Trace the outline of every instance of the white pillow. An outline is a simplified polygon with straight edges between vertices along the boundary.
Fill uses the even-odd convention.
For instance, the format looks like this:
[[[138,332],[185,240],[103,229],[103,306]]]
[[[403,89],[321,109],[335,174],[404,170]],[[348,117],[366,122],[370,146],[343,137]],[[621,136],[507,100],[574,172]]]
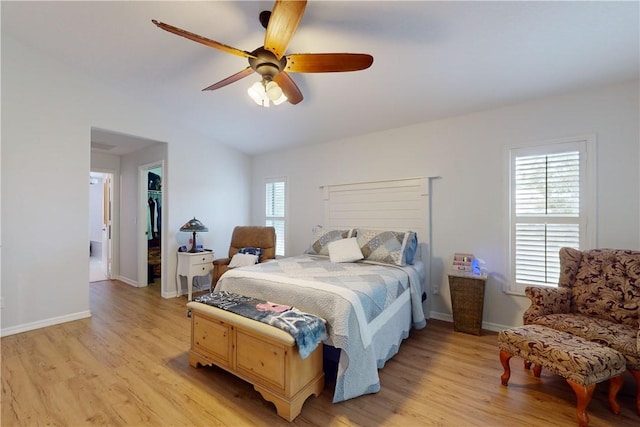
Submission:
[[[347,262],[351,262],[363,259],[363,255],[358,243],[357,238],[353,237],[354,238],[349,238],[332,241],[328,245],[329,256],[331,261],[335,263]]]
[[[233,268],[253,265],[257,263],[258,257],[257,255],[237,253],[232,258],[229,265],[229,268]]]

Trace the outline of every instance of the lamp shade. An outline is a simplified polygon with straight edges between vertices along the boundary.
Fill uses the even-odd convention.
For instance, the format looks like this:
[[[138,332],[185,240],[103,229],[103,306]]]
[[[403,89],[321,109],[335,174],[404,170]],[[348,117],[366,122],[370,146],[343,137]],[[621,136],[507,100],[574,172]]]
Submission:
[[[198,252],[196,241],[196,232],[209,232],[208,228],[202,224],[202,222],[198,220],[194,217],[194,218],[190,220],[181,227],[179,231],[188,232],[193,232],[192,246],[189,252],[193,253]]]
[[[180,228],[180,231],[187,232],[208,232],[208,229],[201,221],[197,220],[194,216],[194,218],[190,220],[186,223]]]

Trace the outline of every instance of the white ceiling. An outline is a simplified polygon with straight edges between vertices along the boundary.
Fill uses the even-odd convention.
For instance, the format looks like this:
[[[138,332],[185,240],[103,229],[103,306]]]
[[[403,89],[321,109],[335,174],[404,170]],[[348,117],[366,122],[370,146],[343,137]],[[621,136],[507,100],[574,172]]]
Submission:
[[[640,73],[639,2],[550,2],[310,1],[287,53],[353,52],[373,54],[373,67],[360,72],[321,74],[291,74],[305,97],[301,104],[264,109],[252,103],[245,90],[258,78],[256,74],[219,90],[202,92],[203,88],[247,67],[246,60],[163,31],[150,22],[153,18],[249,52],[263,44],[264,30],[257,20],[260,11],[273,8],[273,1],[197,2],[185,1],[87,2],[10,2],[2,0],[2,33],[34,47],[113,88],[148,100],[152,108],[161,108],[189,127],[250,154],[344,138],[601,85],[637,79]]]

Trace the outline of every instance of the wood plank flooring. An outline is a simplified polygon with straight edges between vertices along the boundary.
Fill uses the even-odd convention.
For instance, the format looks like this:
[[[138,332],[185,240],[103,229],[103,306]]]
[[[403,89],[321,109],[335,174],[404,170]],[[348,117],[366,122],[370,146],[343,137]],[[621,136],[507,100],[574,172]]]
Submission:
[[[46,425],[61,426],[107,425],[112,426],[288,426],[567,426],[575,426],[575,395],[563,378],[544,372],[539,379],[523,369],[521,359],[512,358],[512,376],[508,388],[500,384],[501,366],[499,362],[496,333],[487,332],[479,337],[453,331],[452,324],[431,319],[425,329],[412,332],[397,354],[380,372],[382,391],[333,405],[329,384],[321,396],[308,398],[300,415],[291,424],[278,417],[272,404],[264,401],[252,386],[217,368],[193,368],[188,365],[190,322],[186,315],[186,298],[162,299],[153,287],[137,289],[116,281],[104,281],[90,284],[90,305],[93,317],[1,338],[1,425],[5,427]],[[623,412],[616,416],[608,410],[606,397],[607,383],[599,384],[589,408],[591,426],[639,426],[640,418],[634,411],[634,384],[631,376],[625,375],[625,384],[619,397]]]

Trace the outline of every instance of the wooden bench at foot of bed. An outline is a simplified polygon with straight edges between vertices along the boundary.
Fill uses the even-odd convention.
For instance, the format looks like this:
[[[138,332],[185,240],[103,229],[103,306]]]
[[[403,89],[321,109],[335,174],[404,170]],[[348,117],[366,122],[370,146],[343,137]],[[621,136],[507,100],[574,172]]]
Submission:
[[[224,369],[252,384],[264,399],[275,404],[278,415],[290,422],[299,415],[306,399],[311,395],[319,396],[324,387],[323,358],[322,343],[305,360],[300,357],[295,341],[291,335],[275,327],[204,304],[190,301],[187,305],[191,312],[191,347],[189,355],[189,362],[192,367],[215,365]]]

